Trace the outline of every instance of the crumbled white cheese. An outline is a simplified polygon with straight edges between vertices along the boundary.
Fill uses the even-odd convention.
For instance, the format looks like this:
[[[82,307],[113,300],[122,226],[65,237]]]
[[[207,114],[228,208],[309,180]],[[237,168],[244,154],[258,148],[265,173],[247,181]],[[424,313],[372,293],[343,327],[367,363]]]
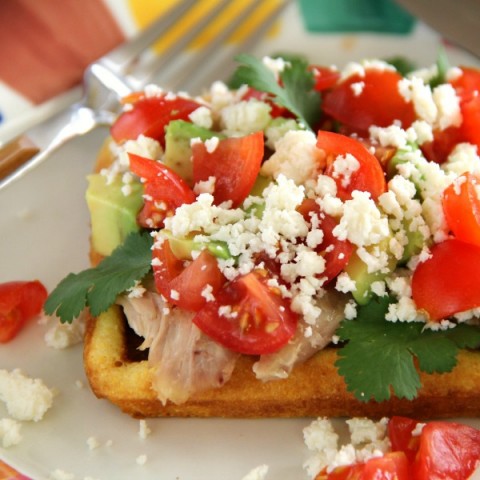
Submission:
[[[37,421],[41,420],[48,409],[52,406],[53,402],[54,393],[45,385],[41,379],[33,379],[23,375],[21,371],[17,369],[10,372],[6,370],[0,370],[0,400],[5,402],[9,415],[16,420],[27,421]]]
[[[151,430],[145,419],[141,419],[140,421],[139,419],[139,437],[144,440],[145,439],[151,434]]]
[[[270,113],[271,107],[266,103],[253,99],[247,101],[243,101],[225,106],[220,112],[220,120],[223,131],[229,135],[236,135],[253,133],[264,129],[269,123],[271,119]]]
[[[0,421],[0,437],[2,444],[3,448],[8,448],[15,445],[19,444],[21,442],[22,438],[20,431],[21,431],[21,424],[14,419],[6,418],[2,418]]]
[[[250,471],[247,475],[242,478],[242,480],[265,480],[269,469],[268,465],[259,465]]]
[[[360,164],[358,160],[352,155],[347,153],[346,155],[340,155],[336,157],[333,163],[333,168],[332,177],[336,179],[340,179],[340,182],[343,188],[347,188],[350,184],[352,175],[360,169]]]
[[[189,119],[195,124],[203,128],[209,129],[213,126],[213,121],[212,117],[211,110],[205,106],[201,106],[195,110],[189,115]]]
[[[49,480],[75,480],[75,476],[73,473],[67,472],[61,469],[56,469],[50,473]]]
[[[270,176],[276,179],[279,175],[283,175],[292,180],[298,185],[302,185],[309,179],[314,178],[319,171],[320,165],[319,160],[321,153],[316,146],[316,137],[312,132],[301,130],[290,130],[275,143],[275,151],[271,157],[263,164],[260,173],[266,176]]]
[[[98,448],[100,445],[100,444],[97,438],[93,436],[89,436],[91,437],[88,437],[86,442],[89,449],[89,450],[93,450]]]
[[[47,331],[44,336],[45,343],[48,347],[56,349],[64,349],[80,343],[83,341],[85,330],[85,319],[86,321],[85,313],[82,313],[79,317],[75,319],[70,323],[61,323],[59,319],[53,316],[54,323]]]
[[[351,200],[347,200],[344,204],[342,217],[339,224],[334,228],[333,233],[339,240],[347,240],[358,246],[365,246],[377,244],[382,240],[390,235],[388,220],[380,211],[368,192],[354,191]]]

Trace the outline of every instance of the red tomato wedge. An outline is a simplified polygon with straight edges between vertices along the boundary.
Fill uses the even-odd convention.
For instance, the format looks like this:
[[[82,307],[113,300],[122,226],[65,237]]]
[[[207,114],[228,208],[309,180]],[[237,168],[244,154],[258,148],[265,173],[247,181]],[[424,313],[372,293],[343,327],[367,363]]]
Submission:
[[[365,75],[354,74],[340,82],[324,96],[323,109],[326,113],[352,130],[362,135],[367,133],[370,126],[374,125],[384,127],[391,125],[396,120],[400,121],[403,128],[408,128],[415,119],[414,107],[399,94],[398,82],[403,78],[397,72],[390,70],[383,70],[370,68],[365,70]]]
[[[338,224],[337,220],[321,211],[319,205],[312,199],[307,199],[297,208],[307,221],[311,221],[311,215],[316,214],[320,222],[318,228],[322,230],[324,235],[322,243],[316,247],[317,253],[324,257],[326,263],[324,272],[320,275],[327,278],[326,283],[330,282],[333,279],[343,270],[354,250],[353,245],[347,240],[340,240],[333,235],[333,230]]]
[[[392,451],[400,451],[405,454],[409,462],[413,462],[419,447],[420,441],[420,435],[412,435],[418,423],[416,420],[406,417],[394,416],[389,420],[388,427],[388,436],[390,440]]]
[[[360,463],[344,466],[337,467],[329,473],[325,472],[321,472],[314,480],[411,480],[407,458],[403,452],[390,452],[380,457],[375,457],[368,460],[364,463]]]
[[[336,69],[328,67],[322,66],[311,66],[310,68],[313,72],[315,84],[314,87],[315,90],[321,92],[329,89],[333,87],[338,81],[340,77],[340,72]]]
[[[159,141],[164,147],[165,128],[170,121],[179,119],[188,120],[189,115],[202,105],[195,101],[177,96],[158,95],[150,97],[141,96],[132,104],[132,108],[123,112],[118,118],[112,126],[110,132],[113,139],[118,143],[128,140],[135,140],[141,134]]]
[[[423,428],[420,439],[420,445],[416,460],[413,465],[413,477],[417,480],[466,480],[474,471],[480,460],[480,431],[464,424],[453,423],[437,421],[438,422],[430,422]]]
[[[462,74],[450,82],[455,89],[460,99],[460,106],[463,119],[462,124],[460,128],[463,135],[463,140],[476,145],[480,150],[480,70],[473,68],[465,67],[461,67]]]
[[[454,314],[475,308],[480,306],[480,247],[455,239],[449,239],[434,246],[431,251],[431,257],[418,265],[413,274],[412,281],[412,295],[417,308],[426,312],[432,321],[438,321]]]
[[[258,269],[241,276],[228,283],[217,293],[215,301],[209,302],[194,316],[193,321],[203,332],[222,345],[239,353],[256,355],[276,352],[289,341],[295,333],[298,320],[298,316],[290,310],[289,302],[282,298],[277,288],[268,285],[269,276],[265,270]]]
[[[192,147],[193,169],[194,182],[206,181],[211,177],[215,178],[214,198],[216,205],[231,199],[234,208],[239,206],[249,194],[258,175],[264,154],[264,137],[262,131],[242,137],[229,138],[220,140],[217,146],[212,152],[208,152],[207,148],[204,143],[195,143]]]
[[[184,204],[192,203],[196,199],[195,195],[188,185],[178,174],[162,163],[134,154],[129,154],[131,172],[144,179],[145,179],[144,196],[144,205],[138,216],[137,221],[142,227],[149,228],[160,228],[163,224],[163,220],[174,213],[175,209]]]
[[[337,196],[343,200],[351,199],[353,190],[368,191],[372,197],[375,201],[380,195],[386,191],[386,184],[385,175],[379,160],[359,141],[350,137],[336,133],[320,130],[317,136],[317,147],[325,152],[327,165],[325,173],[333,178],[337,185]],[[348,179],[343,172],[336,172],[336,168],[335,161],[338,156],[344,156],[348,154],[353,155],[359,164],[358,169],[350,173]]]
[[[211,294],[215,294],[225,282],[225,278],[219,269],[216,258],[206,251],[202,251],[198,257],[185,266],[185,262],[176,258],[171,249],[167,239],[162,244],[153,249],[153,269],[155,284],[158,291],[171,303],[189,311],[199,311],[206,303],[206,298],[202,293],[207,285],[211,285]]]
[[[443,196],[443,210],[448,224],[451,230],[457,239],[480,246],[480,200],[477,194],[476,188],[478,181],[476,177],[469,173],[465,173],[457,178],[450,186],[445,189]]]
[[[48,294],[46,289],[40,281],[16,281],[0,284],[0,343],[5,343],[13,339],[25,324],[29,320],[40,313]]]
[[[442,130],[434,130],[433,135],[433,141],[427,142],[421,145],[421,149],[426,158],[431,161],[441,164],[445,162],[455,146],[464,140],[462,130],[458,127],[452,126]]]

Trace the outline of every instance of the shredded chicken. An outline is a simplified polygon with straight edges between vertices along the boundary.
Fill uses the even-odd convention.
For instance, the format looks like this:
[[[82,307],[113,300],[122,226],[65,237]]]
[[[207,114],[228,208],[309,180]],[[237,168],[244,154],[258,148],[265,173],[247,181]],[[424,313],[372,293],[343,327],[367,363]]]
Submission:
[[[139,336],[145,339],[138,349],[144,350],[150,347],[157,334],[160,327],[160,323],[159,319],[163,314],[166,303],[159,294],[151,292],[146,292],[140,297],[119,296],[116,302],[123,307],[125,315],[132,330]]]
[[[123,297],[119,302],[124,308],[129,324],[136,333],[145,338],[143,348],[149,348],[148,362],[155,370],[153,386],[159,398],[164,404],[168,401],[178,404],[185,403],[194,393],[204,390],[220,387],[229,380],[234,369],[238,354],[221,346],[202,333],[192,322],[193,313],[169,306],[166,310],[166,305],[160,295],[153,293],[147,293],[141,298],[135,298]]]
[[[260,358],[253,366],[253,370],[257,378],[264,381],[270,380],[287,378],[295,365],[303,362],[322,349],[330,343],[333,335],[344,316],[344,311],[346,303],[346,297],[335,291],[328,291],[322,297],[317,300],[317,304],[321,309],[322,312],[314,325],[307,324],[304,319],[300,319],[296,334],[290,342],[276,353],[263,355]]]

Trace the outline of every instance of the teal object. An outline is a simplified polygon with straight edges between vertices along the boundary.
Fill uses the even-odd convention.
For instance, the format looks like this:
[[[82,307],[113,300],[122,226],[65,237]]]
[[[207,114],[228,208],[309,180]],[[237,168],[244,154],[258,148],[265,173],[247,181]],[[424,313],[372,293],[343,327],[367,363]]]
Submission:
[[[400,6],[392,0],[298,0],[305,27],[312,32],[379,32],[397,34],[406,34],[411,31],[416,19]]]

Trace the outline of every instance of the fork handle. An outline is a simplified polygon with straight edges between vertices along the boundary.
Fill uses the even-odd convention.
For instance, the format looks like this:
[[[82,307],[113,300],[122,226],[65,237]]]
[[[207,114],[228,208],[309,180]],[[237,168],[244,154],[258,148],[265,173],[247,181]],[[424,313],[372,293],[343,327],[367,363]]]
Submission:
[[[0,180],[5,178],[19,168],[40,151],[40,149],[25,135],[20,135],[12,140],[1,148],[0,149]]]

